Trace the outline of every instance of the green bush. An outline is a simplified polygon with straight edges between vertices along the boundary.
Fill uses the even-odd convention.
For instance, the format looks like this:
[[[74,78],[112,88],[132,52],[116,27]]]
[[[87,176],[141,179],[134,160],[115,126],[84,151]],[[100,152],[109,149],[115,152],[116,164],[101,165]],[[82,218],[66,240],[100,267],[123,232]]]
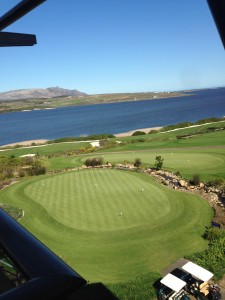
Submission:
[[[42,175],[46,173],[46,168],[44,164],[41,160],[37,159],[35,159],[32,164],[30,168],[28,169],[27,170],[28,175],[33,176],[38,175]]]
[[[134,136],[146,135],[146,133],[142,131],[136,131],[131,135]]]
[[[180,172],[178,170],[177,172],[176,170],[175,175],[182,178],[182,176]]]
[[[169,125],[162,128],[160,131],[167,131],[175,129],[180,128],[188,127],[194,125],[201,125],[207,123],[211,123],[220,121],[224,121],[224,118],[220,118],[212,117],[210,118],[206,118],[193,123],[191,122],[184,122],[173,125]]]
[[[199,125],[207,123],[211,123],[220,121],[224,120],[224,118],[220,118],[212,117],[211,118],[207,118],[199,120],[196,122],[194,123],[198,125]]]
[[[214,187],[218,188],[216,187],[220,187],[224,185],[225,185],[225,179],[223,178],[215,178],[215,179],[208,181],[207,184],[209,186]]]
[[[85,164],[86,166],[90,166],[94,167],[95,166],[99,166],[103,164],[104,159],[101,157],[95,157],[97,158],[89,159],[91,158],[86,159]]]
[[[66,137],[53,140],[47,142],[48,144],[55,143],[71,142],[74,141],[82,141],[95,140],[99,140],[111,138],[114,138],[115,136],[111,134],[96,134],[94,135],[83,136],[77,137]]]
[[[164,159],[160,156],[156,156],[155,161],[155,168],[158,170],[160,170],[162,167]]]
[[[134,162],[134,166],[136,167],[140,167],[141,163],[141,159],[140,158],[136,158]]]
[[[193,125],[193,123],[189,122],[181,122],[183,123],[179,123],[174,125],[169,125],[162,128],[161,131],[168,131],[179,128],[183,128],[188,127]]]
[[[139,139],[133,139],[132,138],[131,143],[140,143],[145,142],[145,139],[141,138],[137,138]]]
[[[0,208],[4,209],[8,214],[16,220],[20,219],[23,215],[23,213],[22,209],[6,204],[1,204],[0,202]]]
[[[189,180],[189,183],[196,186],[200,184],[200,175],[196,173],[195,175],[194,173],[192,179]]]
[[[225,230],[223,230],[215,228],[212,228],[207,230],[203,237],[208,240],[209,244],[207,250],[188,256],[186,258],[205,268],[213,273],[216,279],[218,279],[222,278],[225,273]]]
[[[152,134],[160,132],[160,130],[155,129],[151,129],[153,130],[150,130],[149,134]]]

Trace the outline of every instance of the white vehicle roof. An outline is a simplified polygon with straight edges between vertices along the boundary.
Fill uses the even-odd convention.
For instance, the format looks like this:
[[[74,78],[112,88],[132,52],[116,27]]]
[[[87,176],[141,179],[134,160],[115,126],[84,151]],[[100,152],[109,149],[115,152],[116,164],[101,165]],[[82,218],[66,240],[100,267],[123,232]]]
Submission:
[[[181,268],[192,275],[197,278],[205,282],[206,281],[210,280],[213,276],[213,273],[212,273],[205,269],[199,266],[198,265],[191,262],[188,262]]]
[[[170,274],[167,274],[163,279],[162,278],[160,282],[171,289],[176,292],[178,292],[186,285],[186,281],[185,283],[184,281],[169,273]]]

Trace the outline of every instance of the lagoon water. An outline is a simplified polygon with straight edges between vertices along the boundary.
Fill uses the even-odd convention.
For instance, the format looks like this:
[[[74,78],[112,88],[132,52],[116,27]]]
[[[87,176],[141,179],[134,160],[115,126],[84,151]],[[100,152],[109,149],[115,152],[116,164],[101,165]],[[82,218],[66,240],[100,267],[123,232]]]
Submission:
[[[196,121],[208,117],[220,117],[225,116],[225,88],[197,91],[192,96],[163,99],[145,100],[141,101],[121,103],[104,104],[58,108],[53,110],[39,110],[23,112],[15,112],[0,115],[0,145],[3,145],[27,140],[44,139],[54,139],[63,137],[87,135],[101,133],[116,133],[125,132],[136,129],[168,125],[188,121]]]

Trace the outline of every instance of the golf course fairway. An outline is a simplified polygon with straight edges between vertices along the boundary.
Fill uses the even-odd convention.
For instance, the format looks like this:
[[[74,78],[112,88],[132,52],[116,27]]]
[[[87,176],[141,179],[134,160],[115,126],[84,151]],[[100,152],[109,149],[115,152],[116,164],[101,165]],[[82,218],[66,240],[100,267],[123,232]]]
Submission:
[[[115,170],[91,169],[63,173],[55,175],[40,176],[27,180],[23,180],[1,191],[0,195],[2,203],[8,203],[24,210],[24,217],[19,221],[23,225],[86,279],[91,281],[114,282],[125,281],[147,271],[160,271],[178,258],[191,253],[205,249],[207,245],[201,236],[213,217],[213,211],[205,200],[192,194],[173,190],[158,183],[149,176],[141,173]]]

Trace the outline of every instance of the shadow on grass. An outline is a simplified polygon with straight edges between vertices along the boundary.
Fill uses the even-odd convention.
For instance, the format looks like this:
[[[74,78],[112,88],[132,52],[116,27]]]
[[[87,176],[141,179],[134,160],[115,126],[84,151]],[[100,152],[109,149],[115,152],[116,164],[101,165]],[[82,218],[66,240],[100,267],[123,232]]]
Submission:
[[[88,284],[79,289],[79,290],[68,298],[70,300],[114,300],[120,300],[116,297],[115,297],[109,289],[101,283],[91,283],[93,284]]]

